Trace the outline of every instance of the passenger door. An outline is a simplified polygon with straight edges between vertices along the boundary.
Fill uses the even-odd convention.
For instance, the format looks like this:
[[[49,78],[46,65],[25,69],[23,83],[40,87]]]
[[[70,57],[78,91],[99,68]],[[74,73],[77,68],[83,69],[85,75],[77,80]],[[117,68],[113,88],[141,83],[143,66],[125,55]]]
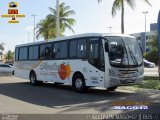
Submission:
[[[101,39],[99,38],[92,38],[94,39],[90,39],[88,42],[88,60],[90,65],[88,69],[89,69],[89,73],[91,84],[95,86],[99,86],[103,85],[104,77],[105,66],[104,59],[104,53]]]

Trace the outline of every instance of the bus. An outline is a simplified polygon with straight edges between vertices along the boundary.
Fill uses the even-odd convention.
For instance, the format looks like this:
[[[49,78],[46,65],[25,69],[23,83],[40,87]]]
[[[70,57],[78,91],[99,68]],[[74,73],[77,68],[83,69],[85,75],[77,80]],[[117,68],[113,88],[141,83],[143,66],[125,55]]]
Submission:
[[[113,34],[90,33],[83,34],[65,37],[61,37],[47,41],[49,42],[43,41],[19,45],[15,46],[15,63],[14,61],[15,69],[15,76],[25,79],[29,79],[32,85],[38,85],[44,82],[65,84],[66,83],[70,84],[77,92],[84,92],[87,88],[92,87],[101,87],[111,91],[115,90],[118,86],[138,84],[142,82],[144,70],[143,65],[143,57],[141,49],[137,41],[134,37],[126,35],[120,34]]]

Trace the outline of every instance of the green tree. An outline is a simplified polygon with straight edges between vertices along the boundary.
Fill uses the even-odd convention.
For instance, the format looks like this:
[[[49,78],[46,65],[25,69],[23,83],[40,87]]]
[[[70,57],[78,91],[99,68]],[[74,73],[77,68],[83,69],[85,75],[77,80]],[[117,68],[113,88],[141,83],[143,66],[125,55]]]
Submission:
[[[36,36],[37,40],[39,37],[43,37],[47,42],[49,38],[50,40],[52,37],[56,37],[55,32],[53,30],[55,29],[51,29],[50,24],[51,23],[49,19],[48,18],[41,20],[37,25],[38,31],[36,33],[37,35]]]
[[[5,58],[5,59],[9,61],[12,60],[13,60],[14,56],[14,52],[13,52],[10,50],[6,53]]]
[[[74,31],[72,27],[75,23],[76,22],[75,19],[68,17],[75,14],[75,11],[73,10],[71,10],[70,6],[66,6],[66,5],[65,3],[61,3],[59,6],[59,10],[60,24],[60,33],[63,34],[63,31],[64,33],[65,29],[67,29],[71,30],[74,34]],[[48,18],[52,21],[56,21],[56,13],[57,15],[56,11],[57,13],[56,9],[50,7],[49,10],[50,8],[51,14],[50,14],[46,17]],[[52,29],[55,25],[55,22],[51,23],[52,27],[53,25]]]
[[[158,49],[157,42],[157,38],[158,37],[154,36],[151,38],[151,42],[148,43],[149,46],[151,46],[151,51],[145,53],[144,58],[148,60],[149,61],[154,62],[156,65],[158,62]]]
[[[48,14],[45,19],[41,20],[37,25],[38,30],[37,32],[37,36],[35,37],[39,38],[41,36],[42,38],[43,36],[45,40],[52,39],[50,38],[55,38],[56,36],[56,9],[50,7],[51,14]],[[65,30],[68,29],[72,31],[73,33],[74,31],[72,27],[75,23],[76,22],[75,19],[68,17],[75,14],[74,10],[71,10],[70,6],[66,6],[65,3],[61,3],[59,6],[60,11],[59,9],[60,25],[60,35],[62,36]]]
[[[3,53],[4,47],[4,43],[2,43],[4,42],[0,43],[0,47],[1,59],[2,60]]]
[[[113,17],[118,13],[116,12],[121,10],[121,33],[125,34],[124,33],[124,6],[126,2],[132,10],[133,9],[134,9],[136,5],[136,1],[134,0],[114,0],[112,7],[112,15]],[[151,3],[150,5],[149,0],[144,0],[145,2],[151,6]],[[101,2],[103,0],[98,0],[98,2]]]

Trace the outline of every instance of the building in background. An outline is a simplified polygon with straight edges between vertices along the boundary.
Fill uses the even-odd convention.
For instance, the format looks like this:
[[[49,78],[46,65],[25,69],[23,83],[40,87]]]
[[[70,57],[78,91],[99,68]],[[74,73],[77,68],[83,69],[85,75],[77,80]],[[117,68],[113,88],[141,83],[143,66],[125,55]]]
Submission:
[[[153,47],[149,44],[153,39],[153,37],[157,36],[157,23],[154,23],[150,24],[150,31],[146,32],[146,48],[146,52],[150,51],[152,48]],[[136,38],[138,42],[141,46],[143,51],[145,51],[144,48],[145,50],[145,45],[144,47],[145,43],[145,32],[139,32],[141,33],[136,33],[130,34]]]

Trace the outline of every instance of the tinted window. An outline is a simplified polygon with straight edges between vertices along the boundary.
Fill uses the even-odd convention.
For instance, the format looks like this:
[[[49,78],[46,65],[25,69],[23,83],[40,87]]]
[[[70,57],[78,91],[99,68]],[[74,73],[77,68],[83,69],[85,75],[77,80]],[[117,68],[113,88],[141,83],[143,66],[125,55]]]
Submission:
[[[41,45],[40,48],[40,59],[44,59],[45,57],[45,45]]]
[[[19,55],[19,60],[22,60],[23,58],[23,48],[20,48]]]
[[[23,60],[26,60],[28,56],[28,49],[29,48],[25,47],[23,49]]]
[[[27,60],[28,56],[28,48],[26,47],[22,47],[24,48],[20,48],[19,55],[19,60]]]
[[[59,58],[60,54],[60,50],[59,43],[54,43],[53,50],[53,58]]]
[[[68,51],[67,47],[68,49],[67,45],[67,41],[65,42],[60,42],[60,58],[67,58]]]
[[[77,41],[70,41],[69,55],[70,58],[76,58],[77,56]]]
[[[18,60],[19,48],[16,48],[15,51],[15,60],[17,61]]]
[[[29,59],[31,60],[35,60],[39,58],[39,54],[38,56],[39,52],[39,47],[37,46],[30,46],[29,49]]]
[[[40,58],[43,59],[51,59],[52,55],[52,45],[51,44],[47,44],[45,45],[41,45],[40,48]]]
[[[0,65],[0,67],[6,67],[10,68],[10,66],[8,65],[2,65],[4,64]]]
[[[67,45],[67,41],[64,42],[54,43],[53,50],[53,58],[67,58],[68,51],[67,47],[68,49]]]
[[[78,51],[77,49],[78,56],[79,58],[83,58],[86,57],[86,40],[78,40]]]

